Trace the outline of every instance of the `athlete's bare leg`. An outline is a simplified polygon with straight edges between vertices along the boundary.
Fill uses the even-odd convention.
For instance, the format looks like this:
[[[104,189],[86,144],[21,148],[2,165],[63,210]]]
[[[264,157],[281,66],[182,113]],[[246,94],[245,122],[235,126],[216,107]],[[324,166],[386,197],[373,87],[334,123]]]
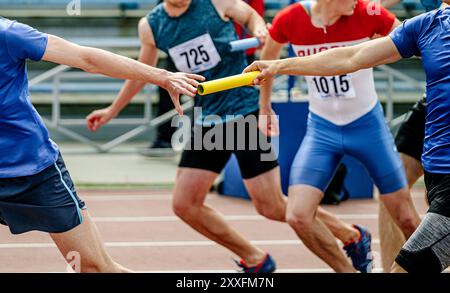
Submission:
[[[405,237],[399,227],[393,221],[382,201],[379,201],[379,228],[381,252],[381,260],[384,273],[390,272],[396,256],[402,247],[406,240]],[[423,174],[423,169],[421,163],[414,158],[405,154],[401,153],[400,156],[403,162],[405,169],[409,187],[411,189],[412,187]]]

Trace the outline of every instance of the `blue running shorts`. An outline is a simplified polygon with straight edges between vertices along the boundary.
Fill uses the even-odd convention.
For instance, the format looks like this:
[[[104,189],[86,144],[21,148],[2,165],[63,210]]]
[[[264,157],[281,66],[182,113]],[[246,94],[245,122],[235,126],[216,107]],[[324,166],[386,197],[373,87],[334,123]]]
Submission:
[[[68,231],[81,224],[82,220],[81,210],[86,208],[85,203],[78,198],[75,188],[69,173],[60,154],[57,160],[54,164],[37,174],[29,176],[13,178],[0,178],[0,223],[8,226],[13,234],[19,234],[34,230],[52,233],[60,233]]]
[[[325,191],[333,176],[339,163],[344,155],[349,155],[359,160],[365,167],[378,188],[381,194],[391,193],[399,190],[408,185],[402,162],[395,146],[393,138],[385,122],[381,105],[378,103],[371,111],[351,123],[341,126],[336,125],[313,113],[309,114],[306,134],[292,165],[290,176],[290,186],[297,185],[309,185]]]

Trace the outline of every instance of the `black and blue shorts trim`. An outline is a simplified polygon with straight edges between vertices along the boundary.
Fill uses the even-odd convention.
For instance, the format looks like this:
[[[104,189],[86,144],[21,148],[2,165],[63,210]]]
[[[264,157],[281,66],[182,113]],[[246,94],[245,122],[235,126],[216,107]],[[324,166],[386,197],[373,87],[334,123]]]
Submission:
[[[13,234],[19,234],[36,230],[51,233],[60,233],[68,231],[81,224],[83,220],[81,210],[86,209],[85,203],[78,198],[73,182],[63,160],[62,156],[60,155],[55,163],[39,173],[34,175],[14,178],[0,178],[0,223],[8,226]]]

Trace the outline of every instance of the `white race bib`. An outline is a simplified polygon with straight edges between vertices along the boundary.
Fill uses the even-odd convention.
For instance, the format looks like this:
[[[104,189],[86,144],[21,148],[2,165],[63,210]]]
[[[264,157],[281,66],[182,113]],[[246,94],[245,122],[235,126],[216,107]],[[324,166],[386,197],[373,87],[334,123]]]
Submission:
[[[316,76],[309,76],[305,77],[308,83],[309,93],[311,97],[321,99],[323,100],[328,99],[352,99],[356,97],[355,90],[353,84],[351,75],[341,75],[339,76],[328,76],[324,77]]]
[[[196,73],[208,70],[215,67],[221,60],[221,58],[215,46],[209,33],[203,35],[169,49],[169,53],[176,66],[179,71],[189,73]]]

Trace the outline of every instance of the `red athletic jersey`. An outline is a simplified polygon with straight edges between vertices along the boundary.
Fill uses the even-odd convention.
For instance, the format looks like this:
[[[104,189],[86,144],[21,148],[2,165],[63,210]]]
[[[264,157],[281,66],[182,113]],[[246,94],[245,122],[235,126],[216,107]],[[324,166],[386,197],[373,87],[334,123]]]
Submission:
[[[352,16],[342,16],[337,22],[330,26],[326,27],[326,32],[321,28],[313,26],[310,16],[303,6],[299,3],[292,4],[279,12],[273,21],[272,26],[269,32],[272,38],[279,43],[291,43],[295,45],[314,45],[330,43],[353,41],[370,38],[377,34],[385,36],[391,31],[396,17],[390,12],[384,8],[374,3],[369,3],[363,0],[359,0]]]
[[[333,48],[349,46],[367,41],[375,35],[386,35],[391,31],[396,17],[385,9],[375,4],[359,0],[352,15],[342,17],[332,25],[324,29],[313,26],[310,16],[304,6],[299,3],[294,4],[281,11],[275,18],[269,31],[272,38],[279,43],[291,43],[296,55],[301,57],[315,54]],[[377,104],[377,96],[373,76],[373,68],[368,68],[353,73],[332,77],[305,76],[308,87],[310,111],[337,125],[345,125],[354,121],[370,111]]]

